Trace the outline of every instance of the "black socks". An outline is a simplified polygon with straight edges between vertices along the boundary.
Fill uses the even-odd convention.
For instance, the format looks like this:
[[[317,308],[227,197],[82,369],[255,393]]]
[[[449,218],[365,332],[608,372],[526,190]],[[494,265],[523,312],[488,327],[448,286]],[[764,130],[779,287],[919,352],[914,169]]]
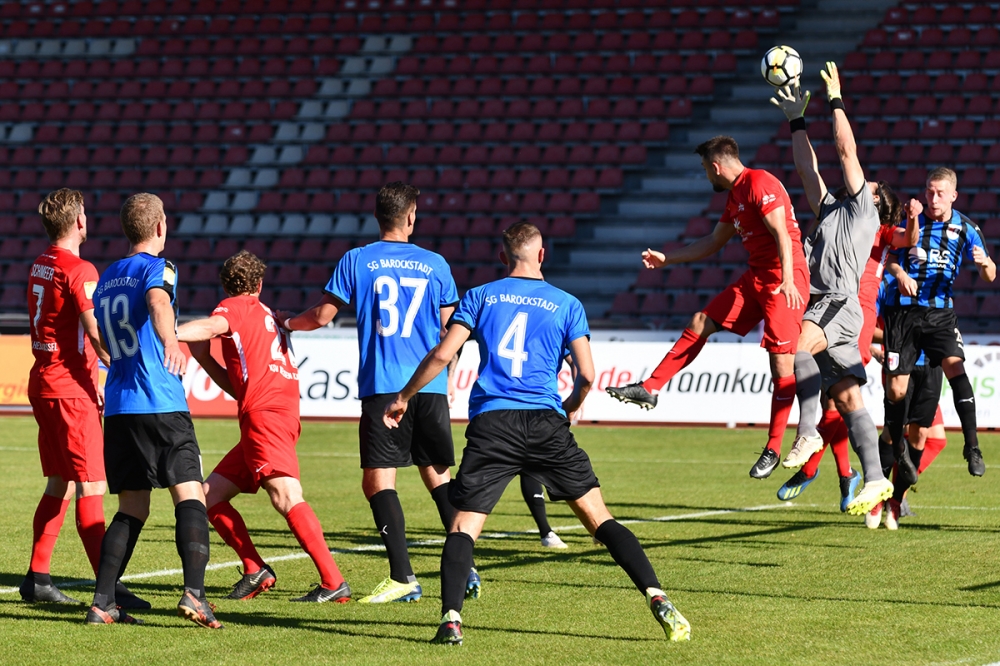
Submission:
[[[445,482],[430,491],[431,496],[435,503],[442,523],[447,534],[451,529],[455,513],[455,509],[451,504],[448,497],[450,482]]]
[[[405,534],[405,521],[401,505],[396,491],[392,489],[386,489],[375,494],[369,500],[375,524],[386,548],[390,566],[390,576],[394,581],[405,584],[416,580],[410,563]]]
[[[530,511],[541,536],[546,535],[552,530],[548,522],[542,483],[524,474],[520,474],[520,480],[521,492],[524,500]]]
[[[965,445],[966,449],[973,448],[978,448],[976,409],[975,399],[973,389],[967,375],[964,373],[948,380],[954,394],[954,404],[961,422]]]
[[[627,573],[641,593],[645,594],[648,588],[660,588],[659,582],[649,560],[637,539],[632,532],[612,518],[606,521],[599,526],[594,535],[597,540],[604,544],[617,564]]]
[[[453,532],[447,536],[441,558],[441,579],[442,615],[450,610],[461,611],[464,601],[467,581],[473,562],[473,551],[475,543],[471,536],[461,532]]]
[[[884,400],[884,409],[885,413],[884,420],[885,427],[888,432],[894,452],[898,453],[902,444],[903,431],[905,423],[906,411],[906,403],[905,399],[895,403],[889,401],[888,396]]]
[[[101,547],[101,554],[93,605],[104,610],[112,608],[115,604],[115,584],[125,570],[143,525],[143,521],[118,511],[107,528]]]
[[[206,505],[197,500],[186,500],[175,505],[175,541],[178,553],[182,561],[185,588],[191,592],[196,598],[201,599],[205,597],[204,586],[205,570],[209,560],[209,535]]]

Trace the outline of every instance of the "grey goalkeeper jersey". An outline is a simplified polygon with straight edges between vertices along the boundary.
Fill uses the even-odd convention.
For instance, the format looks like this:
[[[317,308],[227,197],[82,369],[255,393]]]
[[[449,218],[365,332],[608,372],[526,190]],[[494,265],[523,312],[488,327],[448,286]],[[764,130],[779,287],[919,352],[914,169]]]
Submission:
[[[810,293],[846,296],[858,296],[860,277],[864,271],[880,221],[867,181],[857,194],[839,201],[828,191],[821,203],[818,223],[815,229],[803,242],[810,273]]]

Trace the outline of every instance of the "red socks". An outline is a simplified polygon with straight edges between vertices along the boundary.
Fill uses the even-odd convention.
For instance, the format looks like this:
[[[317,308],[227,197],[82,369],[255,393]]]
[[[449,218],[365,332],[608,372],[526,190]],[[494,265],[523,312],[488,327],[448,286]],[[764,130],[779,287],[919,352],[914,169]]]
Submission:
[[[208,519],[225,543],[235,551],[242,561],[245,574],[253,574],[260,570],[265,563],[258,553],[248,533],[244,520],[237,510],[228,502],[220,502],[208,509]]]
[[[321,525],[318,519],[308,503],[302,502],[293,507],[286,516],[286,520],[292,532],[302,547],[309,555],[320,573],[322,587],[331,590],[335,590],[344,582],[343,578],[326,544]]]
[[[34,514],[33,525],[33,542],[30,566],[32,572],[46,574],[50,572],[50,562],[52,553],[61,528],[70,501],[61,498],[43,494]]]
[[[840,477],[849,477],[852,472],[849,456],[849,438],[846,424],[837,410],[824,411],[823,416],[818,428],[825,441],[829,443],[834,455]]]
[[[786,377],[773,378],[773,390],[771,408],[771,414],[767,446],[780,456],[783,438],[796,393],[796,383],[794,375]]]
[[[103,506],[103,495],[92,495],[77,498],[75,507],[77,531],[83,544],[89,560],[96,577],[100,564],[101,545],[105,534],[105,520]]]
[[[925,443],[925,447],[920,462],[918,473],[922,473],[933,461],[947,444],[946,438],[928,438]]]
[[[668,352],[647,380],[643,381],[643,387],[651,393],[655,394],[682,369],[691,363],[701,351],[707,339],[699,336],[690,329],[686,328],[679,339]]]

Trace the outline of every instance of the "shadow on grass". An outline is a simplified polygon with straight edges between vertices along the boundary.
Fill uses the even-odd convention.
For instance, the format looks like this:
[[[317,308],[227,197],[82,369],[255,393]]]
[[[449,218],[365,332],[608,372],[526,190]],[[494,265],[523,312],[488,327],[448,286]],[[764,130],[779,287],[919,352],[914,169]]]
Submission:
[[[844,596],[831,596],[827,595],[756,592],[733,590],[720,590],[705,588],[688,588],[673,586],[670,591],[681,591],[695,594],[708,595],[735,596],[762,599],[810,601],[824,601],[840,603],[849,603],[870,605],[876,603],[887,604],[893,606],[916,607],[967,608],[1000,609],[1000,604],[964,603],[941,601],[929,601],[906,599],[853,598]]]
[[[996,588],[1000,588],[1000,581],[993,581],[995,582],[984,583],[976,585],[969,586],[957,588],[959,591],[976,592],[983,591]]]

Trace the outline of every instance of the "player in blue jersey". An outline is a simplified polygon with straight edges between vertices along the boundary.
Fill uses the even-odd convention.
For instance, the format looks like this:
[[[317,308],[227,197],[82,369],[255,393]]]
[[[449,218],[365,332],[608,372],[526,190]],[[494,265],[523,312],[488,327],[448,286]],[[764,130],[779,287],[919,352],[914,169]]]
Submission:
[[[897,454],[902,479],[908,486],[917,482],[917,468],[905,455],[899,456],[905,415],[905,401],[910,373],[920,352],[925,352],[930,368],[941,366],[954,394],[954,403],[961,422],[965,443],[964,454],[971,475],[982,476],[985,470],[976,432],[976,408],[974,391],[964,367],[964,347],[955,312],[952,308],[952,286],[963,261],[974,261],[982,280],[992,283],[996,276],[996,265],[988,255],[980,228],[971,220],[951,207],[957,197],[957,176],[950,168],[935,168],[928,175],[926,189],[927,210],[920,217],[919,242],[899,257],[898,289],[885,310],[886,371],[888,375],[885,422]]]
[[[356,311],[360,354],[358,381],[362,410],[359,428],[362,488],[387,551],[391,573],[370,595],[358,601],[368,603],[419,600],[423,591],[412,570],[406,542],[404,514],[395,488],[396,468],[417,465],[423,482],[434,500],[446,530],[450,525],[454,511],[448,500],[449,467],[455,463],[450,421],[447,372],[441,370],[415,399],[412,412],[396,431],[385,428],[381,415],[426,354],[440,341],[445,323],[449,320],[459,299],[450,268],[440,255],[408,243],[415,226],[418,189],[398,181],[385,185],[377,194],[375,215],[380,227],[380,241],[351,250],[340,260],[319,304],[297,316],[281,318],[287,330],[314,330],[329,323],[341,308],[353,303]],[[470,595],[479,596],[480,580],[474,571],[470,578]]]
[[[109,491],[119,496],[119,508],[104,536],[94,599],[86,620],[88,624],[134,623],[138,621],[116,608],[115,583],[124,572],[149,511],[151,488],[169,488],[174,503],[176,523],[175,538],[184,573],[184,592],[178,607],[178,614],[206,628],[222,628],[205,597],[204,575],[209,558],[209,535],[199,449],[181,381],[187,362],[175,336],[177,272],[174,264],[160,257],[168,228],[162,202],[156,195],[142,193],[129,197],[121,209],[122,228],[131,245],[127,256],[113,263],[100,277],[93,299],[102,343],[112,359],[105,387],[104,455]]]
[[[645,597],[653,613],[672,641],[690,639],[690,625],[668,600],[645,553],[633,533],[612,518],[605,505],[588,455],[575,444],[566,415],[578,409],[592,386],[594,375],[586,316],[579,300],[545,282],[541,272],[544,250],[540,231],[531,223],[518,222],[504,232],[502,260],[509,270],[509,277],[471,290],[464,295],[445,339],[425,357],[398,396],[384,409],[385,426],[393,428],[403,424],[421,389],[437,377],[471,335],[480,349],[479,376],[470,394],[467,444],[459,471],[448,492],[457,512],[444,546],[441,563],[442,619],[433,643],[462,644],[461,611],[463,604],[463,584],[473,564],[473,548],[488,516],[515,475],[526,474],[546,485],[553,500],[566,500],[591,535],[605,545]],[[558,395],[558,374],[564,350],[569,349],[577,372],[571,395],[564,401]]]

